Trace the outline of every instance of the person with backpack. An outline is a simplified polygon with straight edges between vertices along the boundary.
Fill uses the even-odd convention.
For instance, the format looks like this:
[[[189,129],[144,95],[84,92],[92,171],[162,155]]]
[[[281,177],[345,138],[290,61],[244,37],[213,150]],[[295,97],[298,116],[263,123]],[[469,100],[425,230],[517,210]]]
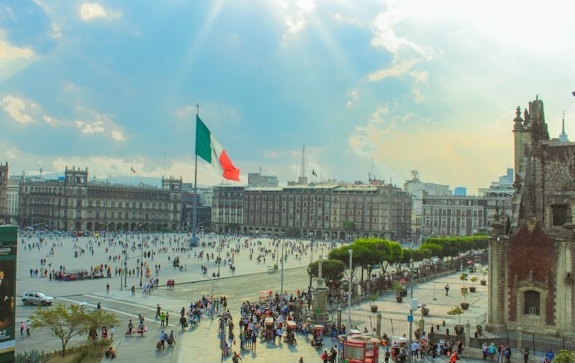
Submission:
[[[495,343],[491,343],[488,348],[488,354],[491,360],[493,360],[496,352],[496,348],[494,344]]]
[[[385,354],[384,357],[385,357],[384,360],[385,363],[389,363],[389,359],[391,354],[389,348],[386,348]]]
[[[503,352],[505,360],[506,363],[510,363],[511,350],[512,349],[508,346],[507,345]]]

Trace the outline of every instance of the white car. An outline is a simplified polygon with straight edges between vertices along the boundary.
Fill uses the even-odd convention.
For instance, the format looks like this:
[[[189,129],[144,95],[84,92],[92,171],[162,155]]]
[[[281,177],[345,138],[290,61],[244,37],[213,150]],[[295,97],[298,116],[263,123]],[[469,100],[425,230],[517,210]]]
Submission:
[[[38,291],[29,291],[31,292],[26,292],[23,294],[22,301],[24,305],[38,305],[47,306],[52,304],[54,300],[54,298],[43,293]]]

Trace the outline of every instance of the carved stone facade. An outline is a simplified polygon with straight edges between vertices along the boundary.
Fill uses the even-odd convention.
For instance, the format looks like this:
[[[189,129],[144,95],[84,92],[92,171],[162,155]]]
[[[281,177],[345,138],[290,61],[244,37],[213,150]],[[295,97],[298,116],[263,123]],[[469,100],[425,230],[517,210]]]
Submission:
[[[488,325],[515,328],[521,326],[526,332],[541,332],[564,335],[575,335],[575,313],[572,302],[575,295],[575,286],[573,282],[575,259],[575,239],[572,210],[575,203],[575,143],[564,142],[549,139],[541,100],[537,99],[529,103],[529,107],[522,116],[519,107],[514,121],[515,163],[515,176],[511,232],[507,235],[501,221],[495,220],[489,246],[489,290]]]
[[[94,231],[98,230],[115,231],[138,231],[179,230],[181,226],[182,205],[181,200],[182,179],[162,178],[162,188],[143,186],[136,187],[103,183],[89,183],[88,178],[88,170],[75,168],[70,169],[66,168],[63,180],[23,180],[20,185],[20,223],[22,227],[41,225],[52,229],[72,231]]]

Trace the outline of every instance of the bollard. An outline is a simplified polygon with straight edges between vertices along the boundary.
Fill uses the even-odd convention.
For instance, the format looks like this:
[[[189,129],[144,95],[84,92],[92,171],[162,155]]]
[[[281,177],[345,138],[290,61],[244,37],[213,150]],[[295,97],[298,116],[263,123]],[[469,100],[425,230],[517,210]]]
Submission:
[[[377,314],[376,328],[377,338],[380,339],[381,337],[381,332],[382,314],[380,313]]]

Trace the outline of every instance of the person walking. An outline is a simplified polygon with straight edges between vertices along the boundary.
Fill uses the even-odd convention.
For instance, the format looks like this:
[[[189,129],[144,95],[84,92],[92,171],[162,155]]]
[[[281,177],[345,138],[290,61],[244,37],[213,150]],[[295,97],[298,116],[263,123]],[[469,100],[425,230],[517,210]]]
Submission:
[[[109,295],[110,290],[110,286],[108,282],[106,285],[106,294]]]
[[[445,296],[448,296],[449,291],[450,287],[449,284],[446,284],[445,287]]]
[[[529,347],[525,347],[523,352],[524,362],[524,363],[528,363],[529,357]]]
[[[24,336],[25,327],[25,323],[22,321],[21,320],[20,327],[20,337],[23,338]]]
[[[157,305],[155,319],[158,319],[161,315],[161,308],[159,302]]]
[[[26,336],[29,337],[30,337],[30,327],[31,323],[29,319],[28,318],[25,324],[26,330]]]

